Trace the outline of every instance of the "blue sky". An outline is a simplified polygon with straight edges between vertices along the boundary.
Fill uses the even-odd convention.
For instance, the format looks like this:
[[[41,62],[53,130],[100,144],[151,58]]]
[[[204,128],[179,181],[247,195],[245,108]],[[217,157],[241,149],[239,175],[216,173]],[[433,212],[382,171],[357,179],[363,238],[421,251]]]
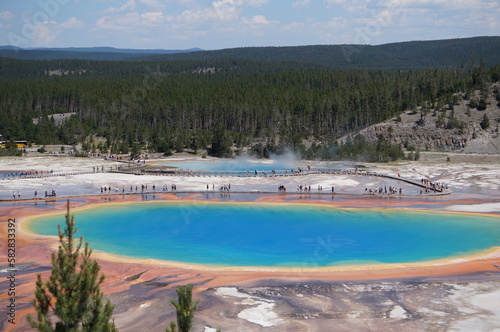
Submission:
[[[215,49],[250,46],[287,46],[319,44],[369,44],[374,45],[400,41],[440,39],[500,35],[500,0],[295,0],[289,1],[267,0],[225,0],[213,1],[191,0],[0,0],[0,45],[13,45],[21,47],[75,47],[108,46],[124,48],[155,49],[184,49],[198,47],[205,49]]]

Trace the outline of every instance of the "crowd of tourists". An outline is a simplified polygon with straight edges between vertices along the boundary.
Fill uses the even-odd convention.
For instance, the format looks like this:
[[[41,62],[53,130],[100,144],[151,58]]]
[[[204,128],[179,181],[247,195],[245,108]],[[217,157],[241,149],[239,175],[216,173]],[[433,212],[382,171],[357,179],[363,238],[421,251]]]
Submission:
[[[136,185],[135,186],[131,185],[130,184],[129,190],[128,192],[132,193],[133,192],[148,192],[148,185],[146,184],[141,184],[140,186]],[[102,194],[104,194],[113,192],[111,186],[105,186],[100,188],[101,195]],[[177,185],[175,184],[171,184],[170,187],[170,191],[177,191]],[[169,191],[169,185],[163,185],[162,187],[162,191],[165,192]],[[150,187],[152,192],[156,192],[156,185],[154,184]],[[128,190],[126,190],[125,186],[122,186],[121,191],[123,194]],[[120,188],[115,188],[114,192],[120,193]]]
[[[4,178],[23,177],[31,177],[46,174],[52,174],[53,172],[53,170],[48,170],[50,171],[15,171],[1,172],[1,173]]]
[[[426,192],[428,192],[431,190],[437,191],[441,191],[448,190],[448,185],[443,183],[435,182],[433,182],[428,179],[423,178],[422,177],[421,182],[426,188]]]
[[[297,192],[311,192],[312,188],[310,185],[297,185]],[[319,192],[323,192],[323,188],[324,189],[322,185],[318,185],[317,190]],[[333,186],[331,186],[331,193],[335,193],[335,187]]]
[[[381,186],[373,188],[365,188],[365,194],[380,195],[393,195],[397,194],[401,195],[403,193],[403,189],[400,187],[391,186],[387,187],[386,185],[382,186]]]

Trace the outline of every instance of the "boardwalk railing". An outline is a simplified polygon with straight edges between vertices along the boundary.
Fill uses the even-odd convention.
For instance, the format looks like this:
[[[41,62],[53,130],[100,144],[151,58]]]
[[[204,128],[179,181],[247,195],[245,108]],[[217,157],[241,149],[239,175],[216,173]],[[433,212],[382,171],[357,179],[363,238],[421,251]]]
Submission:
[[[207,176],[226,177],[278,177],[301,176],[312,174],[321,174],[315,169],[308,170],[304,169],[270,170],[265,171],[261,170],[243,171],[211,171],[197,170],[175,169],[158,169],[154,170],[150,169],[138,169],[138,170],[126,173],[140,175],[151,175],[174,176],[186,176],[203,177]],[[328,174],[354,174],[345,169],[329,169]]]
[[[382,177],[403,182],[436,192],[444,192],[441,186],[436,187],[428,184],[401,177],[350,168],[346,169],[334,168],[320,168],[261,171],[257,170],[251,171],[205,171],[178,169],[128,169],[102,170],[77,172],[45,173],[8,176],[2,178],[2,180],[6,180],[23,179],[78,175],[101,173],[118,173],[138,175],[175,176],[210,177],[286,177],[304,176],[315,174],[348,175],[357,175]]]
[[[306,169],[263,171],[207,171],[176,169],[159,169],[155,170],[149,169],[141,169],[126,173],[130,174],[143,175],[172,176],[212,177],[214,176],[219,177],[285,177],[302,176],[316,174],[347,175],[357,175],[382,177],[403,182],[437,192],[443,192],[443,188],[431,186],[421,182],[397,176],[393,176],[374,172],[361,170],[353,168],[344,169],[336,168],[312,168],[308,170]],[[115,172],[122,172],[120,171],[112,171]]]

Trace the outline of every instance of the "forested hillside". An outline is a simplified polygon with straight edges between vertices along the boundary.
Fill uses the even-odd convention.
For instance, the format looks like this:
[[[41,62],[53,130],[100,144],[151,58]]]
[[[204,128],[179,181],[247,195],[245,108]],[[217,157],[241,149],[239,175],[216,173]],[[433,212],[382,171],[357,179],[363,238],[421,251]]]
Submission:
[[[126,75],[137,75],[141,76],[153,74],[163,76],[170,74],[207,73],[219,73],[226,74],[230,77],[236,75],[251,75],[269,73],[299,71],[318,72],[333,72],[333,68],[312,64],[281,61],[277,62],[269,61],[257,61],[241,59],[231,59],[227,58],[219,59],[193,60],[165,61],[101,61],[74,59],[66,60],[62,59],[41,61],[23,60],[0,58],[0,78],[30,78],[63,75],[70,75],[85,76],[114,77]],[[56,74],[56,70],[61,72]]]
[[[139,147],[160,152],[208,149],[215,155],[228,155],[233,144],[237,149],[251,146],[262,155],[288,147],[303,149],[302,138],[314,138],[327,149],[336,138],[389,118],[425,102],[446,104],[453,102],[455,92],[485,89],[489,81],[497,81],[500,76],[500,66],[490,69],[478,61],[458,68],[417,70],[360,70],[338,71],[319,66],[286,62],[263,62],[228,59],[193,61],[145,62],[106,62],[79,60],[34,61],[2,59],[0,63],[0,132],[6,139],[31,141],[40,144],[82,144],[85,149],[93,149],[95,138],[105,138],[106,146],[100,146],[101,150],[126,153]],[[75,111],[73,116],[58,126],[49,115]]]
[[[500,63],[500,37],[476,37],[472,38],[426,41],[417,41],[387,44],[375,46],[365,45],[320,45],[293,47],[258,47],[236,48],[211,51],[204,51],[182,54],[157,55],[137,58],[137,60],[172,60],[189,59],[194,60],[226,57],[256,60],[289,61],[308,63],[312,63],[339,69],[425,69],[437,67],[444,68],[463,66],[469,60],[474,58],[478,61],[483,58],[485,65],[489,67]]]
[[[208,51],[202,51],[198,49],[180,50],[140,50],[105,48],[34,49],[35,50],[13,49],[11,47],[0,47],[0,57],[39,60],[74,59],[85,60],[111,60],[115,61],[126,60],[134,61],[199,60],[228,58],[261,61],[306,63],[337,69],[418,69],[460,67],[472,59],[478,61],[482,58],[487,68],[500,63],[500,37],[482,37],[429,41],[417,41],[387,44],[374,46],[366,45],[323,45],[276,47],[256,47],[236,48]]]

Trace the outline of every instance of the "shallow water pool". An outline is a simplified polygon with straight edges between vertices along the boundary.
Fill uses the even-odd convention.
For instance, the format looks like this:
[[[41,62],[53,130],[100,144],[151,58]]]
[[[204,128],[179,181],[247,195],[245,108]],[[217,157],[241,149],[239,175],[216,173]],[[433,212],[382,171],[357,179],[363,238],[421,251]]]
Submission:
[[[151,203],[101,206],[80,211],[74,213],[79,235],[83,236],[93,249],[120,255],[208,265],[230,266],[315,267],[372,263],[390,263],[417,262],[466,255],[500,245],[500,218],[496,217],[467,214],[397,210],[339,209],[317,205],[286,204],[190,203],[155,202]],[[38,217],[29,222],[29,228],[36,234],[57,235],[57,224],[64,224],[64,214],[53,216]]]

